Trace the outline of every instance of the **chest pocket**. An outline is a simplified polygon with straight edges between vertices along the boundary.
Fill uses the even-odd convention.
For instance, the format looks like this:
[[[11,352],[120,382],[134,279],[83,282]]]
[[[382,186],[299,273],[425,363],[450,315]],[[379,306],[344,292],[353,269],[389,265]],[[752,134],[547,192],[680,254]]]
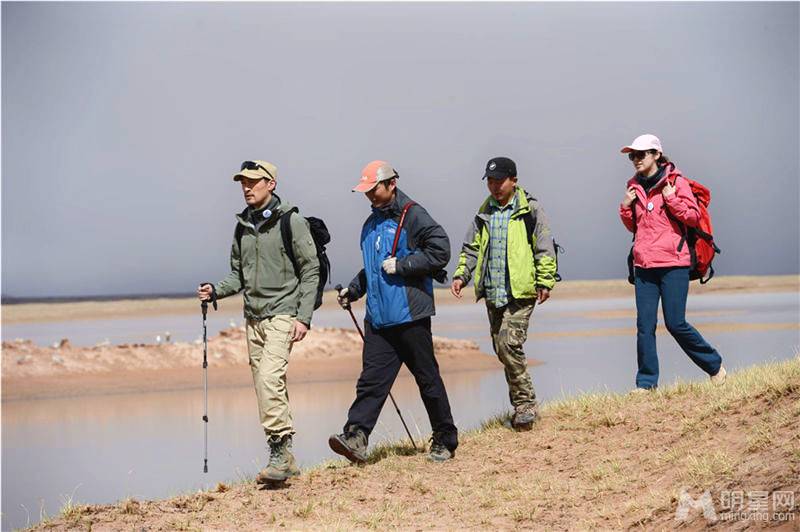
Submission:
[[[280,227],[276,224],[259,234],[258,249],[258,270],[256,282],[261,286],[272,289],[284,287],[290,280],[288,273],[288,260],[283,245],[280,233]]]

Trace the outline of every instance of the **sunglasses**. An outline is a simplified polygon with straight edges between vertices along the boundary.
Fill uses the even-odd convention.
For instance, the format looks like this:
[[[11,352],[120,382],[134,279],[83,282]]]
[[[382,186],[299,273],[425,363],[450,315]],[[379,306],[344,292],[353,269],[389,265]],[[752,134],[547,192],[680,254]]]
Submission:
[[[648,150],[646,151],[632,151],[628,153],[628,157],[630,161],[639,160],[643,159],[648,154],[654,154],[658,152],[655,150]]]
[[[248,170],[255,170],[260,169],[267,173],[274,181],[274,177],[269,170],[262,165],[257,163],[253,161],[245,161],[241,164],[240,171],[247,169]]]

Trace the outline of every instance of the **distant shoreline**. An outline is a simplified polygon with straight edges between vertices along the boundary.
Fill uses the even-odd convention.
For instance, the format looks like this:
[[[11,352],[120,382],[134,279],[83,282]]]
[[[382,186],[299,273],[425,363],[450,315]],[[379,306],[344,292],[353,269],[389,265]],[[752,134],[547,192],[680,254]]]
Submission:
[[[194,314],[199,313],[198,302],[194,294],[186,295],[132,296],[119,299],[109,296],[103,299],[82,299],[62,300],[54,298],[38,302],[19,302],[8,305],[4,299],[2,306],[2,324],[34,323],[87,319],[108,319]],[[704,286],[694,281],[690,285],[690,294],[721,293],[800,292],[800,275],[783,275],[779,276],[719,276]],[[557,284],[553,291],[551,300],[568,299],[597,299],[619,297],[633,297],[633,287],[625,280],[590,280],[586,281],[565,281]],[[461,299],[454,298],[447,287],[439,287],[435,289],[437,305],[464,304],[475,304],[474,290],[471,284],[463,290]],[[220,311],[241,315],[242,303],[240,294],[223,300]],[[322,309],[334,309],[338,307],[332,290],[325,293]],[[354,309],[362,311],[363,299],[354,303]]]
[[[171,293],[129,294],[70,296],[47,296],[29,297],[0,294],[0,304],[9,306],[30,304],[49,303],[107,302],[131,300],[169,300],[194,299],[196,295],[192,292],[175,292]],[[800,273],[796,274],[774,275],[719,276],[714,278],[709,288],[713,288],[713,283],[724,283],[744,279],[774,279],[778,281],[785,279],[796,284],[800,283]],[[592,284],[605,285],[615,285],[628,282],[620,279],[603,279],[593,280],[570,280],[557,284],[556,287],[572,286]],[[438,295],[440,291],[449,291],[449,285],[435,284],[434,288]],[[332,287],[325,292],[333,292]]]

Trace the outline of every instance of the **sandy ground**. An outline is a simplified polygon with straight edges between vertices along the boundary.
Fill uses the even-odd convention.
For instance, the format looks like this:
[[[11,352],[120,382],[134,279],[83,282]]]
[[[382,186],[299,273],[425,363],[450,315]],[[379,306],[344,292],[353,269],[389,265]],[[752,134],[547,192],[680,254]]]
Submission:
[[[161,314],[199,314],[198,302],[195,298],[173,299],[129,300],[65,303],[41,303],[2,305],[2,321],[7,324],[80,319],[143,317]],[[690,285],[690,294],[713,293],[742,293],[776,291],[789,291],[800,292],[800,276],[796,275],[780,276],[726,276],[716,277],[705,286],[693,281]],[[553,292],[552,298],[576,299],[583,298],[633,297],[633,287],[624,280],[592,280],[588,281],[565,281],[557,284]],[[445,288],[436,288],[436,305],[474,303],[474,291],[471,285],[464,290],[462,299],[458,300]],[[332,291],[324,295],[323,308],[337,308],[335,296]],[[241,308],[241,296],[234,296],[226,300],[226,307]],[[360,309],[363,301],[354,303],[354,308]]]
[[[728,376],[728,382],[720,387],[705,382],[679,385],[640,395],[597,394],[546,406],[531,432],[517,434],[508,428],[506,419],[495,420],[480,430],[464,434],[454,459],[442,464],[429,464],[423,455],[415,455],[408,444],[373,450],[367,466],[359,467],[338,459],[311,469],[277,489],[261,489],[250,479],[234,485],[219,484],[216,488],[156,501],[124,500],[112,505],[66,504],[60,515],[36,526],[36,530],[366,530],[515,530],[649,530],[698,529],[733,530],[753,529],[800,530],[800,422],[800,357],[782,363],[759,366]],[[716,508],[710,521],[697,509],[688,509],[685,522],[676,520],[681,492],[697,501],[707,489]],[[750,504],[761,499],[769,519],[756,518]],[[793,493],[792,509],[785,500],[775,495]]]
[[[201,364],[202,342],[191,343],[100,345],[92,347],[74,347],[66,339],[57,347],[41,347],[25,340],[2,342],[2,400],[110,393],[184,389],[202,386]],[[361,338],[356,331],[336,328],[316,328],[311,330],[305,339],[293,346],[287,377],[290,382],[329,381],[357,378],[361,368]],[[250,385],[252,381],[248,360],[244,327],[224,329],[219,335],[209,339],[209,366],[211,387]],[[494,369],[501,368],[496,358],[482,353],[474,342],[434,337],[434,349],[443,372]]]

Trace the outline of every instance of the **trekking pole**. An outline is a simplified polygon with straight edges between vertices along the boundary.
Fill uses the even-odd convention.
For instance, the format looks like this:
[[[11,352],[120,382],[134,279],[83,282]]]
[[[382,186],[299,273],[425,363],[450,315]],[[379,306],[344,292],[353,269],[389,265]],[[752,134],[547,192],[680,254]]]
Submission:
[[[389,392],[389,396],[404,427],[410,439],[415,452],[419,452],[419,451],[402,415],[400,410],[390,390]],[[356,319],[348,300],[346,309],[348,311],[353,322],[362,339],[362,343],[365,342],[364,334]],[[343,288],[341,284],[338,284],[334,287],[338,294]]]
[[[207,370],[208,366],[207,359],[207,326],[206,322],[208,305],[208,300],[202,300],[201,304],[203,323],[203,342],[204,346],[203,353],[203,375],[204,397],[204,414],[202,418],[204,422],[204,463],[203,472],[208,473],[207,431],[208,427],[208,387]],[[216,312],[217,306],[216,292],[212,284],[211,304]]]

